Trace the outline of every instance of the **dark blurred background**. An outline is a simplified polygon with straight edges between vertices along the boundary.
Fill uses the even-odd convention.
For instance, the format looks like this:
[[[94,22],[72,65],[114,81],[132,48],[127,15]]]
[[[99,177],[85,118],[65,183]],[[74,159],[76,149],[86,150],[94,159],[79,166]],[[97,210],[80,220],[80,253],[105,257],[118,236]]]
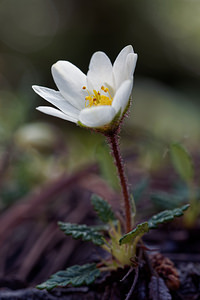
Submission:
[[[87,72],[90,58],[94,51],[102,50],[110,57],[113,62],[120,50],[128,44],[132,44],[138,56],[133,93],[133,105],[131,109],[130,116],[123,129],[122,142],[122,148],[129,147],[132,140],[134,146],[134,135],[139,135],[140,130],[144,131],[170,143],[174,141],[182,142],[192,149],[198,149],[199,139],[200,84],[199,86],[200,68],[200,2],[196,0],[173,0],[163,1],[157,0],[123,1],[111,0],[103,1],[61,0],[57,1],[47,0],[0,0],[0,151],[2,163],[12,148],[11,163],[4,174],[4,183],[1,193],[2,201],[14,200],[44,180],[54,177],[64,171],[70,172],[86,163],[97,159],[98,145],[104,141],[100,136],[92,134],[69,123],[40,113],[34,109],[40,105],[48,105],[45,101],[35,94],[31,88],[33,84],[56,88],[51,75],[50,69],[52,64],[61,59],[68,60],[78,66],[82,71]],[[148,147],[145,147],[146,157],[143,161],[150,167],[154,160],[149,158]],[[161,150],[161,157],[166,149]]]
[[[33,92],[31,85],[39,85],[56,89],[51,74],[51,65],[60,59],[70,61],[86,73],[91,55],[96,51],[102,50],[114,61],[120,50],[130,43],[138,55],[133,92],[133,104],[130,110],[130,116],[125,122],[121,136],[121,146],[131,190],[137,202],[137,221],[145,220],[156,212],[166,208],[173,208],[189,201],[188,191],[175,173],[169,156],[169,147],[172,142],[182,143],[194,157],[196,186],[199,186],[200,94],[200,1],[196,0],[120,0],[95,1],[87,0],[0,0],[0,250],[0,278],[15,276],[32,284],[41,282],[54,272],[72,264],[88,261],[84,258],[89,255],[88,246],[81,246],[81,252],[77,243],[70,238],[66,238],[58,229],[56,224],[58,220],[76,223],[94,224],[95,216],[91,212],[90,195],[95,192],[110,201],[119,209],[119,185],[114,166],[103,136],[88,131],[63,120],[40,113],[35,108],[40,105],[49,104]],[[159,191],[174,192],[174,185],[178,185],[175,191],[176,197],[167,194],[151,199],[151,191]],[[169,239],[168,231],[164,242]]]

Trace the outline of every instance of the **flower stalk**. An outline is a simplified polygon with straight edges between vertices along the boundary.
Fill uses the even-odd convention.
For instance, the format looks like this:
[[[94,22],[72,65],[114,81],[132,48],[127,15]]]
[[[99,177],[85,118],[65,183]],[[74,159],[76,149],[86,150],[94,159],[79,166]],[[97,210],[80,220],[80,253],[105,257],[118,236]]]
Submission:
[[[125,175],[123,163],[119,148],[119,139],[118,135],[115,132],[107,136],[107,139],[109,144],[112,151],[112,154],[114,158],[117,169],[122,191],[124,204],[125,215],[126,233],[132,230],[132,211],[131,206],[130,197],[127,180]]]

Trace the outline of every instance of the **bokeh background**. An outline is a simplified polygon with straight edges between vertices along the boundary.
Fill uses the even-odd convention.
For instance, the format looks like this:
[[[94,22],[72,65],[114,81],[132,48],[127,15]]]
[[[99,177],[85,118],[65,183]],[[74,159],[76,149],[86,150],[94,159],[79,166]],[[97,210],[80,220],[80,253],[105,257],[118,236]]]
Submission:
[[[0,243],[7,239],[1,254],[0,274],[12,274],[17,272],[21,279],[32,278],[34,283],[40,282],[53,272],[72,262],[70,256],[78,244],[66,244],[61,247],[62,255],[54,257],[61,238],[53,242],[52,230],[56,225],[55,221],[47,227],[48,220],[64,220],[63,215],[67,216],[68,207],[62,211],[62,203],[58,209],[60,197],[72,205],[69,221],[79,222],[88,209],[80,199],[79,189],[83,186],[91,192],[104,192],[108,195],[113,193],[105,187],[105,182],[110,184],[114,190],[119,190],[118,182],[108,149],[102,136],[80,128],[70,123],[38,112],[34,109],[40,105],[46,105],[45,101],[33,92],[31,85],[40,85],[56,89],[51,74],[51,65],[58,60],[68,60],[77,66],[86,74],[91,55],[96,51],[103,50],[113,62],[120,50],[130,43],[138,55],[133,92],[133,103],[130,114],[123,127],[121,137],[121,148],[126,161],[126,165],[130,182],[138,183],[156,171],[160,172],[156,182],[156,189],[169,189],[168,181],[171,177],[171,164],[168,154],[169,145],[174,142],[181,142],[195,158],[199,157],[200,123],[199,119],[200,105],[200,0],[139,0],[93,0],[0,0],[0,205],[1,217]],[[59,196],[41,215],[41,203],[45,206],[53,191],[58,193],[59,188],[66,192],[63,187],[77,181],[79,170],[85,179],[74,192]],[[40,267],[45,250],[47,266],[36,280],[33,276],[36,262]],[[101,177],[107,180],[103,183],[94,174],[88,178],[85,168],[92,168],[98,163]],[[81,189],[81,197],[88,201],[89,195]],[[150,213],[149,207],[145,204],[142,209],[142,213],[146,210]],[[35,237],[41,234],[35,244]],[[177,203],[166,201],[173,206]],[[25,250],[21,250],[27,241]],[[48,240],[50,232],[52,239]]]
[[[58,0],[28,0],[1,0],[0,5],[0,116],[1,196],[2,208],[23,195],[33,187],[48,179],[56,176],[64,171],[69,173],[89,161],[98,160],[99,145],[103,142],[102,137],[92,134],[69,123],[40,113],[34,109],[40,105],[46,105],[45,101],[36,95],[31,88],[33,84],[56,88],[51,75],[50,69],[52,64],[61,59],[68,60],[78,66],[82,71],[87,72],[89,61],[93,52],[100,50],[105,51],[112,61],[126,44],[132,44],[138,56],[133,93],[133,105],[131,109],[130,116],[123,129],[122,148],[137,147],[134,136],[146,136],[146,141],[140,149],[143,154],[143,163],[147,169],[154,167],[155,161],[152,146],[153,137],[167,142],[180,142],[187,146],[190,151],[198,151],[199,138],[200,74],[200,2],[195,0],[176,0],[162,1],[158,0],[122,1]],[[167,148],[163,147],[156,157],[156,161],[162,160]]]

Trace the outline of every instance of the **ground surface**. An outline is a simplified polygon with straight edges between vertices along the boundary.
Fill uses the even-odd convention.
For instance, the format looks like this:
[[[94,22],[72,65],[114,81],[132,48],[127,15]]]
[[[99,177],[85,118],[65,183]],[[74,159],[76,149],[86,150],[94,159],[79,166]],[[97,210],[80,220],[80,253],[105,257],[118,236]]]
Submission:
[[[40,291],[34,288],[36,284],[41,283],[58,270],[74,264],[81,264],[98,259],[98,250],[89,243],[83,243],[73,240],[69,237],[65,237],[63,233],[59,231],[56,224],[58,220],[76,223],[94,224],[95,218],[89,200],[91,193],[95,192],[106,198],[115,209],[117,205],[116,198],[118,197],[99,176],[96,166],[91,166],[72,176],[63,176],[21,200],[1,214],[0,221],[0,300],[9,299],[13,300],[24,299],[28,300],[47,299],[51,300],[62,299],[104,299],[111,299],[115,300],[124,299],[134,281],[136,272],[134,270],[122,283],[121,281],[126,271],[120,270],[115,274],[109,274],[90,287],[56,289],[49,293],[45,291]],[[199,252],[200,246],[197,229],[186,230],[181,227],[181,223],[175,225],[164,225],[144,238],[146,246],[152,251],[147,251],[148,255],[159,251],[173,261],[179,274],[180,282],[180,288],[175,291],[170,290],[170,296],[165,292],[158,294],[151,292],[156,287],[149,286],[153,276],[143,262],[139,268],[138,282],[132,294],[133,299],[153,299],[157,300],[174,299],[180,299],[191,300],[200,299],[200,256]],[[156,183],[162,186],[162,180]]]

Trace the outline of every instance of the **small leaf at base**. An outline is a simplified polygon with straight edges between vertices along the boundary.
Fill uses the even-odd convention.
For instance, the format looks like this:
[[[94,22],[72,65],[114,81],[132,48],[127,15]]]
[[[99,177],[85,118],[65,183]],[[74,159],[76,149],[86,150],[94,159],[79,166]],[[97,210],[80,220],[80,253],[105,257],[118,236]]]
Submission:
[[[38,289],[43,289],[50,290],[56,287],[64,287],[70,284],[74,286],[80,286],[85,284],[88,285],[92,283],[100,274],[100,270],[96,268],[96,263],[91,263],[93,264],[86,264],[81,266],[77,265],[75,265],[66,269],[67,270],[60,271],[54,274],[45,282],[37,286]]]
[[[98,216],[104,223],[109,223],[107,222],[111,221],[115,220],[114,214],[109,203],[104,200],[104,199],[99,196],[95,194],[93,194],[91,198],[92,206],[93,204],[94,209],[96,212]]]
[[[153,229],[157,228],[158,224],[161,224],[172,220],[176,217],[178,217],[182,216],[184,211],[188,209],[190,205],[188,204],[185,205],[180,208],[178,208],[171,210],[165,210],[161,212],[156,215],[155,215],[148,221],[149,229]]]
[[[141,237],[146,233],[149,231],[149,227],[148,222],[143,222],[145,223],[138,224],[136,228],[126,234],[119,240],[119,244],[121,245],[123,244],[130,243],[137,237]]]
[[[104,244],[103,237],[95,228],[87,226],[88,225],[82,224],[83,225],[67,223],[62,222],[58,222],[58,224],[61,230],[67,235],[71,235],[74,239],[78,239],[80,238],[84,241],[90,241],[97,245],[101,245]]]
[[[188,209],[190,205],[188,203],[180,208],[178,208],[171,210],[166,210],[161,212],[156,215],[155,215],[147,222],[142,223],[137,225],[137,227],[123,236],[122,237],[119,241],[119,243],[120,245],[133,242],[133,240],[137,237],[141,237],[151,229],[153,229],[157,228],[158,224],[161,224],[172,220],[176,217],[178,217],[182,216],[184,211]]]

